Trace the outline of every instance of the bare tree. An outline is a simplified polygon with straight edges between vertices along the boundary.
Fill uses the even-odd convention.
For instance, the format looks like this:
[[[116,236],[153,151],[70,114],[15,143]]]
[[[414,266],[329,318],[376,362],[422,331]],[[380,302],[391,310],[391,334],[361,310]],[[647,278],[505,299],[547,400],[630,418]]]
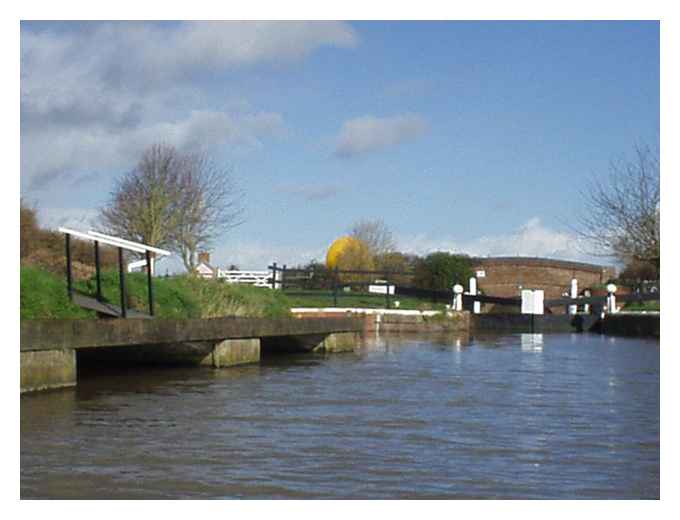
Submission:
[[[391,230],[387,226],[382,219],[375,219],[373,220],[360,220],[354,223],[350,231],[351,236],[364,242],[368,247],[370,254],[375,257],[379,257],[394,251],[396,246]]]
[[[242,193],[235,185],[228,171],[219,167],[205,155],[188,155],[184,157],[180,177],[180,196],[179,203],[180,211],[174,237],[176,250],[181,255],[185,268],[192,273],[197,265],[197,253],[201,250],[209,249],[216,238],[222,233],[242,223],[243,209],[241,203]]]
[[[585,202],[584,210],[580,214],[575,227],[577,234],[589,244],[593,244],[591,253],[615,257],[627,264],[635,262],[649,263],[658,269],[660,262],[660,182],[658,154],[653,152],[649,147],[636,147],[634,160],[611,162],[609,176],[603,179],[594,179],[581,196]]]
[[[145,243],[156,247],[171,248],[174,241],[174,232],[178,223],[179,212],[178,208],[180,195],[179,182],[182,159],[174,147],[156,143],[145,151],[136,167],[130,172],[117,180],[108,203],[100,212],[100,220],[105,229],[111,233],[131,240]]]
[[[125,238],[168,249],[179,254],[187,271],[192,272],[197,264],[196,255],[199,250],[209,248],[220,233],[241,223],[242,210],[240,204],[241,193],[236,189],[228,171],[217,167],[209,158],[203,155],[181,153],[173,147],[160,144],[155,144],[145,151],[137,166],[117,182],[107,206],[101,210],[100,221],[107,231]]]

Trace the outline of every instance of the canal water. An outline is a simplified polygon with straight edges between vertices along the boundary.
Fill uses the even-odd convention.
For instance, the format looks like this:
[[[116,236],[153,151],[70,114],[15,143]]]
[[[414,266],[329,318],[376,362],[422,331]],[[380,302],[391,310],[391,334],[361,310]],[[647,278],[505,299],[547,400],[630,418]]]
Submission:
[[[466,338],[428,336],[390,337],[369,340],[355,353],[327,355],[291,355],[265,359],[260,365],[218,370],[203,368],[139,368],[84,374],[78,388],[21,396],[21,498],[333,498],[337,499],[418,498],[424,499],[485,498],[659,498],[659,341],[581,334],[515,335]]]

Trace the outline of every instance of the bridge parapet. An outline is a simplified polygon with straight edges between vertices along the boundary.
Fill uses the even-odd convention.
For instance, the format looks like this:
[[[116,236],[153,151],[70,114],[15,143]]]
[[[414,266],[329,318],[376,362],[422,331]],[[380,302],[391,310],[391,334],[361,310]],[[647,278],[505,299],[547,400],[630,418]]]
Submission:
[[[337,332],[361,332],[363,324],[361,320],[355,318],[339,317],[303,319],[287,318],[278,319],[256,318],[167,319],[137,320],[26,320],[21,322],[20,343],[21,351],[65,349],[78,349],[135,345],[147,345],[202,341],[221,341],[227,339],[241,339],[314,334],[329,334]]]
[[[20,344],[21,372],[21,392],[76,385],[76,361],[81,355],[86,360],[109,357],[119,361],[124,360],[138,363],[207,365],[216,368],[256,362],[260,360],[262,342],[266,342],[268,351],[284,351],[292,343],[308,351],[322,349],[330,352],[352,349],[357,345],[363,326],[363,320],[343,317],[302,319],[226,318],[177,320],[167,319],[142,320],[132,319],[104,320],[28,320],[21,322]]]

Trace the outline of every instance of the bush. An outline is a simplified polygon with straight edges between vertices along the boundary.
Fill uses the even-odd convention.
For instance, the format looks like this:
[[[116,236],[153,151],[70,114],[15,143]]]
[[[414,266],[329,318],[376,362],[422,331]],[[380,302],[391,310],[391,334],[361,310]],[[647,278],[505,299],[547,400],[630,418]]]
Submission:
[[[458,283],[464,286],[467,286],[468,281],[473,275],[471,264],[468,256],[451,254],[446,252],[435,252],[418,261],[416,265],[414,281],[416,287],[435,290],[446,290],[451,289],[454,284]]]
[[[40,268],[56,275],[62,275],[65,271],[65,242],[64,235],[56,231],[39,228],[36,209],[27,205],[23,199],[20,203],[20,259],[22,266],[31,266]],[[94,251],[92,242],[71,237],[71,254],[73,265],[73,274],[76,279],[90,276],[94,269]],[[117,264],[117,249],[103,244],[100,248],[100,263],[103,268],[114,268]]]

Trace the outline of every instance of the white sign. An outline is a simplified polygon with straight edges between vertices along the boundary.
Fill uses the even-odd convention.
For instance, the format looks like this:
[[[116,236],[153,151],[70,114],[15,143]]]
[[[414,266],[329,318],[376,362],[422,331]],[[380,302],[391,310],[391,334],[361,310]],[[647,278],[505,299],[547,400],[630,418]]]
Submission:
[[[476,277],[479,278],[484,278],[485,276],[485,270],[479,270],[477,271],[476,272]]]
[[[533,314],[533,291],[529,290],[521,290],[521,314]]]
[[[523,289],[521,292],[521,314],[544,314],[544,290],[533,290]]]
[[[544,290],[533,290],[533,314],[540,314],[540,315],[544,314]]]
[[[389,294],[392,295],[394,294],[395,286],[393,285],[369,285],[369,293],[381,294],[385,294],[389,289]],[[385,282],[380,280],[376,280],[376,283]]]

